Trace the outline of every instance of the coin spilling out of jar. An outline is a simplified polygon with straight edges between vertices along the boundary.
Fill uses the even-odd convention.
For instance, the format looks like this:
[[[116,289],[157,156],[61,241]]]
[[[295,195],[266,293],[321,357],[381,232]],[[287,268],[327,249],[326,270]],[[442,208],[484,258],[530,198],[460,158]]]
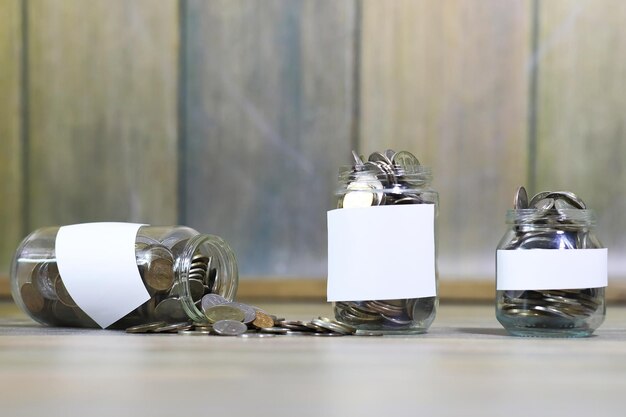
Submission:
[[[329,212],[329,300],[331,300],[330,283],[340,279],[350,281],[352,286],[362,287],[365,281],[372,282],[371,277],[355,276],[354,267],[338,268],[334,271],[337,259],[341,264],[360,265],[371,265],[375,262],[398,266],[410,260],[406,257],[399,258],[400,247],[388,256],[383,249],[394,250],[394,245],[402,245],[398,238],[399,234],[410,234],[412,239],[426,238],[426,246],[432,247],[432,252],[421,254],[409,251],[415,265],[420,263],[420,255],[426,258],[427,272],[420,276],[419,271],[409,277],[410,281],[428,281],[431,289],[427,296],[410,296],[399,298],[360,299],[333,298],[335,318],[340,322],[364,331],[384,331],[388,333],[421,333],[426,331],[434,319],[438,302],[436,295],[436,284],[434,220],[439,195],[430,186],[432,178],[431,171],[420,164],[418,158],[408,151],[396,151],[388,149],[384,151],[371,153],[367,159],[353,151],[353,164],[341,169],[339,174],[338,209],[357,209],[411,205],[429,205],[436,208],[425,214],[430,232],[424,233],[406,228],[397,212],[389,211],[383,229],[373,219],[356,230],[371,230],[368,249],[354,255],[355,250],[345,251],[345,245],[363,244],[361,237],[355,237],[348,244],[330,242],[338,235],[332,229],[341,220],[331,221],[341,214]],[[389,283],[392,273],[388,272],[372,279],[378,283]],[[343,259],[348,251],[353,255],[350,259]],[[346,216],[356,214],[345,212]],[[373,239],[374,235],[381,239]]]
[[[512,210],[507,213],[507,222],[510,226],[498,246],[497,255],[497,280],[496,315],[501,324],[512,334],[523,336],[588,336],[603,322],[605,315],[606,259],[606,250],[595,234],[595,215],[580,197],[570,191],[546,191],[538,193],[529,199],[525,187],[520,187],[515,194]]]
[[[236,260],[230,247],[220,237],[201,234],[191,228],[176,226],[139,226],[130,245],[132,267],[146,295],[142,302],[129,308],[109,327],[121,328],[155,322],[174,323],[189,320],[196,322],[209,322],[202,304],[204,296],[217,296],[231,301],[236,293],[238,278]],[[90,306],[86,304],[84,294],[79,299],[76,288],[83,289],[92,285],[97,288],[99,263],[86,251],[83,259],[78,259],[80,275],[68,286],[69,271],[76,275],[76,268],[67,268],[68,276],[59,272],[59,249],[55,244],[60,228],[52,227],[37,230],[27,237],[18,248],[12,268],[12,293],[17,304],[28,314],[40,323],[59,326],[98,327],[91,314]],[[111,291],[93,296],[105,301],[104,305],[114,305],[126,296],[124,287],[117,289],[110,286]],[[101,235],[87,235],[87,240],[103,239]],[[88,248],[94,242],[86,241],[78,243]],[[87,283],[79,288],[76,283],[76,279]]]
[[[202,322],[182,321],[175,323],[160,321],[133,326],[126,329],[126,333],[141,334],[157,334],[174,333],[186,336],[237,336],[247,338],[262,338],[280,336],[310,336],[325,337],[354,335],[359,336],[383,336],[381,332],[362,331],[339,321],[323,317],[315,318],[309,321],[289,320],[272,315],[255,306],[237,302],[230,302],[226,299],[216,294],[206,294],[201,301],[209,322]]]

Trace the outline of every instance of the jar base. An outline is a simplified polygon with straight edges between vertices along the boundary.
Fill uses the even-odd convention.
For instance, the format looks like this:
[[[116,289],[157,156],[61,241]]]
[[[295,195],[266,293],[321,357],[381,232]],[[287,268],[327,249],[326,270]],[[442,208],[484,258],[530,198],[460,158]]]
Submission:
[[[589,337],[593,334],[594,330],[590,329],[557,329],[535,328],[505,328],[510,335],[518,337],[532,337],[555,338],[576,338]]]

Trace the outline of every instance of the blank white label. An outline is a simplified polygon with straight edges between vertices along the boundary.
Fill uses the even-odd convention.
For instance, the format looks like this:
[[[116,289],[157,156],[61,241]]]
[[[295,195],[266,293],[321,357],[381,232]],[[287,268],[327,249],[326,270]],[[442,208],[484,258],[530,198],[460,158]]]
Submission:
[[[328,227],[328,268],[327,301],[351,301],[397,299],[436,296],[434,215],[434,204],[413,205],[381,206],[332,210],[327,213]]]
[[[135,255],[135,242],[138,229],[144,225],[127,223],[89,223],[60,227],[56,238],[55,249],[59,272],[67,290],[77,305],[99,325],[106,328],[151,298],[143,283],[137,267]]]
[[[607,263],[608,251],[605,247],[600,249],[561,249],[497,250],[497,290],[534,290],[595,288],[606,287],[608,282]]]

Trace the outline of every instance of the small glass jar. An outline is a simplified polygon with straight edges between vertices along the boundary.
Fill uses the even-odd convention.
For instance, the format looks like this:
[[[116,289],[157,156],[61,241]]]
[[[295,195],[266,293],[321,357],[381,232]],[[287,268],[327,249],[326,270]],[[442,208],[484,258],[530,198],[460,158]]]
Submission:
[[[130,266],[137,278],[140,293],[145,289],[141,304],[132,306],[112,324],[104,326],[94,321],[87,305],[78,303],[73,299],[68,282],[72,265],[61,268],[57,260],[59,227],[49,227],[38,229],[25,238],[16,251],[11,268],[11,286],[13,299],[22,310],[39,323],[55,326],[126,328],[131,326],[159,321],[173,323],[186,321],[201,322],[208,321],[201,308],[201,299],[206,294],[218,294],[231,301],[235,295],[238,283],[237,263],[233,252],[227,243],[219,237],[200,233],[188,227],[176,226],[138,226],[130,237],[129,256]],[[112,247],[115,243],[106,243],[100,232],[86,232],[80,242],[73,242],[84,247],[78,267],[87,272],[78,276],[78,281],[85,281],[87,288],[101,284],[90,272],[101,266],[90,268],[90,263],[97,265],[96,257]],[[112,308],[129,296],[124,288],[95,295],[105,302],[101,309]],[[96,223],[76,226],[89,226],[94,225],[106,228],[114,228],[107,225],[129,225],[117,223]],[[61,271],[67,271],[66,279]]]
[[[421,165],[413,155],[405,151],[398,152],[388,151],[372,153],[367,162],[354,153],[355,165],[343,167],[339,171],[338,210],[329,211],[329,230],[331,227],[330,213],[341,210],[345,214],[350,209],[365,209],[369,211],[379,207],[388,206],[384,214],[386,218],[381,222],[366,222],[358,227],[361,237],[354,237],[348,245],[354,244],[356,240],[364,241],[368,247],[347,261],[353,265],[370,265],[383,268],[374,278],[381,285],[389,287],[397,284],[390,283],[393,273],[385,269],[399,271],[405,275],[399,286],[403,287],[406,282],[421,283],[411,294],[392,298],[388,297],[375,298],[345,297],[340,300],[330,298],[331,263],[335,246],[331,247],[331,229],[329,233],[329,300],[333,301],[334,313],[336,320],[354,327],[361,332],[392,334],[425,333],[435,318],[438,302],[437,292],[438,276],[436,261],[436,219],[438,204],[438,193],[431,188],[432,175],[430,169]],[[428,209],[425,219],[428,231],[405,228],[403,221],[391,206],[409,208],[405,205],[414,205],[410,209]],[[346,279],[358,287],[364,284],[361,274],[348,270]],[[432,248],[428,254],[420,254],[413,250],[413,242],[420,239],[426,246]],[[410,272],[404,274],[403,268]]]
[[[569,337],[582,337],[591,335],[605,320],[606,250],[595,234],[595,214],[593,210],[572,208],[559,209],[543,207],[508,210],[506,218],[508,229],[497,247],[497,269],[496,318],[510,334],[517,336]]]

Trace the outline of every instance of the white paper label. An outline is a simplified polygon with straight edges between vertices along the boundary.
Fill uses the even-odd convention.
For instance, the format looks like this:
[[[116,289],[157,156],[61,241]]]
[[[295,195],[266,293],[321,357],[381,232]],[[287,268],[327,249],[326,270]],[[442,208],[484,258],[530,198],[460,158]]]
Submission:
[[[595,288],[606,287],[608,282],[607,263],[608,251],[605,247],[600,249],[562,249],[497,250],[497,290],[534,290]]]
[[[56,238],[55,249],[58,268],[64,284],[72,298],[81,309],[103,328],[107,327],[150,299],[150,296],[142,281],[137,267],[135,255],[135,241],[138,229],[144,225],[127,223],[89,223],[60,227]]]
[[[332,210],[327,213],[328,227],[328,272],[327,295],[328,301],[350,301],[396,299],[436,296],[434,214],[434,204],[418,204],[413,205],[381,206]]]

